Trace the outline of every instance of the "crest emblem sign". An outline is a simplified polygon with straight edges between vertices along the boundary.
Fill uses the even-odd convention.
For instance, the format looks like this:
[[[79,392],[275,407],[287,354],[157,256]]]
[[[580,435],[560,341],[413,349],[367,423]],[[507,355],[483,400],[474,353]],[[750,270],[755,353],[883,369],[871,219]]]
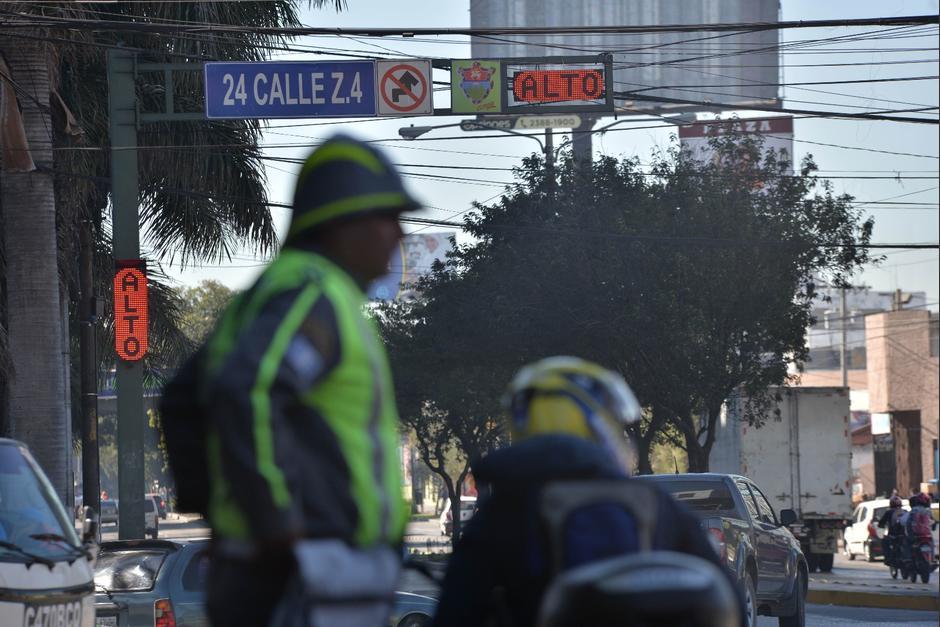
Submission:
[[[478,60],[452,60],[452,82],[451,89],[452,109],[454,113],[499,113],[502,105],[502,92],[501,61],[480,59]]]
[[[486,99],[494,85],[493,75],[497,72],[495,67],[484,67],[478,62],[474,62],[470,68],[460,70],[461,78],[460,87],[473,104],[477,105]]]

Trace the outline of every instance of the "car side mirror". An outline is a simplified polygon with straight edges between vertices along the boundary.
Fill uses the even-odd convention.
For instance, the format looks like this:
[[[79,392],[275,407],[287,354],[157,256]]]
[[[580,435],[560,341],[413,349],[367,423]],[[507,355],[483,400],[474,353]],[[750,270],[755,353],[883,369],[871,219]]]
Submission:
[[[85,506],[83,510],[82,533],[81,538],[84,545],[96,545],[99,541],[99,516],[91,506]]]
[[[782,509],[780,512],[780,522],[781,526],[788,526],[798,521],[798,517],[795,511],[791,509]]]

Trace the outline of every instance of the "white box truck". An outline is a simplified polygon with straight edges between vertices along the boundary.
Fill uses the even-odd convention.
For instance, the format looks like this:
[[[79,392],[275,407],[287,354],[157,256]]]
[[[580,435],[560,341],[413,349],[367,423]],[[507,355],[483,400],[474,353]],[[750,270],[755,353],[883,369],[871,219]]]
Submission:
[[[800,541],[810,570],[830,571],[842,531],[852,512],[851,487],[852,483],[849,394],[845,387],[777,387],[769,391],[782,399],[771,408],[760,427],[754,427],[741,418],[745,399],[739,398],[729,400],[722,415],[710,460],[710,471],[743,475],[756,481],[777,511],[787,508],[797,511],[798,521],[789,528]]]

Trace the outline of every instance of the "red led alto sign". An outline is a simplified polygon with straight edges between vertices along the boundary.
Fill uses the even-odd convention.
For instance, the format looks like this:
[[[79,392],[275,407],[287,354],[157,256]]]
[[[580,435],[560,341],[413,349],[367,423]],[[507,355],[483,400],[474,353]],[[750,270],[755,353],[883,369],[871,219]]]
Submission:
[[[123,267],[119,265],[114,278],[113,288],[114,294],[114,331],[116,352],[121,359],[127,361],[139,361],[148,353],[148,332],[149,318],[147,278],[141,265]]]
[[[521,103],[543,103],[604,100],[606,96],[603,69],[567,69],[563,70],[527,70],[513,73],[512,86],[514,99]]]

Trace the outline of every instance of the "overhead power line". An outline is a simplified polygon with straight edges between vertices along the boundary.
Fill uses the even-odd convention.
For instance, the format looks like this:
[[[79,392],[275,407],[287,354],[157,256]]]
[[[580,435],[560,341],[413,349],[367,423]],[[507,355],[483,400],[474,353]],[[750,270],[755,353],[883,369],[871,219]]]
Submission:
[[[290,27],[252,27],[248,26],[167,24],[110,20],[79,19],[18,13],[15,18],[0,20],[0,27],[9,28],[61,27],[76,28],[93,28],[99,31],[142,32],[177,34],[213,31],[234,32],[251,32],[259,34],[288,36],[315,35],[402,37],[445,35],[481,36],[486,35],[643,34],[709,31],[713,32],[736,31],[750,32],[792,29],[845,27],[879,26],[936,25],[940,16],[930,15],[823,20],[730,23],[704,23],[696,24],[584,26],[554,27],[549,26],[527,27],[450,28],[442,27],[421,28],[385,27],[351,27],[345,28],[306,26]]]
[[[936,119],[907,117],[865,112],[846,112],[797,109],[786,107],[776,107],[768,105],[731,103],[724,103],[707,100],[695,100],[654,96],[626,91],[628,92],[615,92],[614,99],[624,101],[632,101],[636,100],[699,106],[708,109],[730,110],[741,109],[779,113],[791,113],[834,118],[853,118],[936,125],[940,124],[940,120]],[[892,113],[934,111],[939,107],[922,107],[913,109],[893,110]]]

